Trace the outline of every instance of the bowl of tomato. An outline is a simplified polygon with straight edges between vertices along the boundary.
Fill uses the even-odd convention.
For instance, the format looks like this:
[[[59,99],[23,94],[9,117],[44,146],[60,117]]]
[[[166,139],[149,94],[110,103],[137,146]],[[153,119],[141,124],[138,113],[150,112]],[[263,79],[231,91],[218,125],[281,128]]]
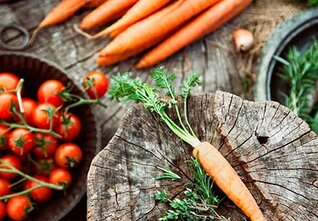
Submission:
[[[87,93],[70,78],[62,68],[51,62],[30,54],[23,53],[1,52],[0,57],[0,221],[3,215],[12,220],[22,220],[27,219],[37,221],[51,221],[59,220],[72,210],[84,195],[86,191],[87,174],[92,160],[101,147],[100,131],[90,104],[99,103],[92,100],[75,105],[78,100],[84,101],[89,99]],[[28,193],[2,200],[2,196],[19,193],[28,189]],[[17,172],[10,172],[6,169],[22,171],[23,176]],[[97,94],[87,89],[88,94],[92,97]],[[36,187],[42,183],[45,185],[40,188]],[[85,83],[89,83],[91,79],[87,78]],[[74,98],[77,101],[71,102]],[[26,214],[32,210],[31,214]]]

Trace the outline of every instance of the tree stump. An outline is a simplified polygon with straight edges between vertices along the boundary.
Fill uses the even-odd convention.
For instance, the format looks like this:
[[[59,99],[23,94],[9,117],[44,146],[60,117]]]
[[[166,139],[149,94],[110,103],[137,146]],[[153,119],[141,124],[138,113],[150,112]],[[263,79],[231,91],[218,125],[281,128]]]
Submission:
[[[217,147],[236,170],[257,201],[267,220],[279,221],[286,220],[318,220],[318,142],[317,135],[311,131],[308,125],[283,106],[275,102],[266,102],[260,103],[245,101],[234,95],[219,91],[214,94],[204,94],[191,96],[189,100],[189,120],[200,140],[210,142]],[[142,105],[135,105],[125,116],[118,131],[107,147],[96,156],[92,163],[88,177],[88,221],[105,220],[155,220],[162,215],[167,208],[160,204],[156,204],[154,197],[154,191],[163,189],[167,190],[170,196],[179,194],[184,188],[183,184],[192,175],[188,173],[186,161],[190,159],[192,148],[177,138],[160,120],[156,115],[144,109]],[[156,166],[169,167],[179,174],[183,174],[183,178],[180,182],[164,181],[159,181],[154,178],[160,174]],[[229,200],[224,200],[218,210],[219,213],[234,220],[242,220],[244,216]]]

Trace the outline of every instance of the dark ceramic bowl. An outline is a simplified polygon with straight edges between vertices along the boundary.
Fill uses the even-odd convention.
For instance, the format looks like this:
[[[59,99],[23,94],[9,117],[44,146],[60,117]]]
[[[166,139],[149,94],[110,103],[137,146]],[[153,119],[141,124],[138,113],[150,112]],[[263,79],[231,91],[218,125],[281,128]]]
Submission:
[[[75,142],[82,148],[83,154],[83,159],[79,166],[76,169],[72,170],[73,180],[72,184],[67,190],[65,194],[63,192],[54,192],[54,196],[48,203],[40,205],[30,215],[30,220],[35,221],[57,221],[61,219],[75,207],[86,192],[86,186],[87,174],[92,160],[95,155],[100,149],[100,132],[95,122],[95,117],[90,106],[82,106],[74,110],[74,113],[78,115],[82,122],[82,131],[79,137]],[[85,96],[83,91],[69,78],[67,76],[65,71],[53,63],[36,57],[32,55],[23,53],[1,52],[0,55],[0,72],[11,72],[25,79],[25,96],[36,98],[36,92],[41,83],[49,79],[56,79],[73,88],[72,93],[82,96]]]
[[[318,8],[314,8],[309,10],[302,12],[279,26],[267,43],[263,50],[258,71],[259,71],[257,81],[256,87],[255,100],[263,101],[264,100],[272,100],[277,101],[283,104],[284,100],[280,92],[288,92],[288,86],[279,76],[279,72],[282,65],[274,59],[274,56],[284,57],[291,46],[296,46],[301,51],[307,48],[314,38],[318,38]]]

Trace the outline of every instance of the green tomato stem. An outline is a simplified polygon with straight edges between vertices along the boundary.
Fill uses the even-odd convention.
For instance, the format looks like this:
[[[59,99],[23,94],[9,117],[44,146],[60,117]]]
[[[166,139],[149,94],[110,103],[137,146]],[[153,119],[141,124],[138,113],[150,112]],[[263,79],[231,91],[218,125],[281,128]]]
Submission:
[[[61,186],[56,185],[44,182],[37,179],[29,175],[24,173],[21,171],[17,169],[11,165],[5,162],[1,161],[0,165],[3,167],[10,168],[8,169],[0,168],[0,172],[8,172],[17,174],[27,179],[35,182],[39,184],[40,187],[46,187],[57,190],[61,190],[65,189]]]
[[[76,102],[67,106],[64,111],[65,113],[69,112],[70,109],[78,106],[89,104],[96,104],[101,106],[105,108],[107,108],[107,106],[106,105],[102,103],[100,99],[85,99],[81,98]]]
[[[30,130],[30,132],[37,132],[45,134],[49,134],[55,137],[60,139],[61,137],[62,136],[56,133],[52,130],[49,130],[37,128],[31,126],[25,123],[25,124],[10,123],[3,121],[1,121],[1,124],[8,126],[12,129],[13,128],[22,128]]]

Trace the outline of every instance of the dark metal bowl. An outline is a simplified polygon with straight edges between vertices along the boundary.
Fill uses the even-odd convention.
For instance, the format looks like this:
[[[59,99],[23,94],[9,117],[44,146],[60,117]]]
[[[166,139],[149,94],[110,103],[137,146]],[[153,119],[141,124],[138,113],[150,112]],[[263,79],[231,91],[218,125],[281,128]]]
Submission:
[[[96,125],[95,117],[90,106],[82,106],[74,110],[74,111],[82,121],[82,131],[79,137],[75,142],[82,148],[83,154],[83,159],[79,166],[76,169],[72,170],[73,178],[73,182],[66,192],[55,192],[54,197],[46,204],[39,205],[37,209],[30,214],[30,220],[35,221],[57,221],[61,219],[75,207],[86,192],[86,186],[87,174],[92,160],[95,155],[100,149],[101,144],[100,131]],[[0,72],[12,72],[25,79],[25,95],[36,98],[36,92],[41,83],[49,79],[56,79],[72,87],[72,93],[82,96],[85,96],[84,92],[78,87],[74,81],[67,77],[66,72],[55,64],[46,60],[38,58],[36,56],[24,53],[0,52]]]
[[[291,46],[295,46],[301,51],[307,48],[310,43],[316,37],[318,40],[318,8],[314,8],[309,10],[304,11],[285,22],[277,28],[273,35],[268,41],[262,53],[256,87],[255,100],[272,100],[277,101],[283,104],[284,100],[280,92],[288,92],[288,86],[279,76],[279,71],[282,65],[274,59],[275,55],[282,57],[284,57]]]

